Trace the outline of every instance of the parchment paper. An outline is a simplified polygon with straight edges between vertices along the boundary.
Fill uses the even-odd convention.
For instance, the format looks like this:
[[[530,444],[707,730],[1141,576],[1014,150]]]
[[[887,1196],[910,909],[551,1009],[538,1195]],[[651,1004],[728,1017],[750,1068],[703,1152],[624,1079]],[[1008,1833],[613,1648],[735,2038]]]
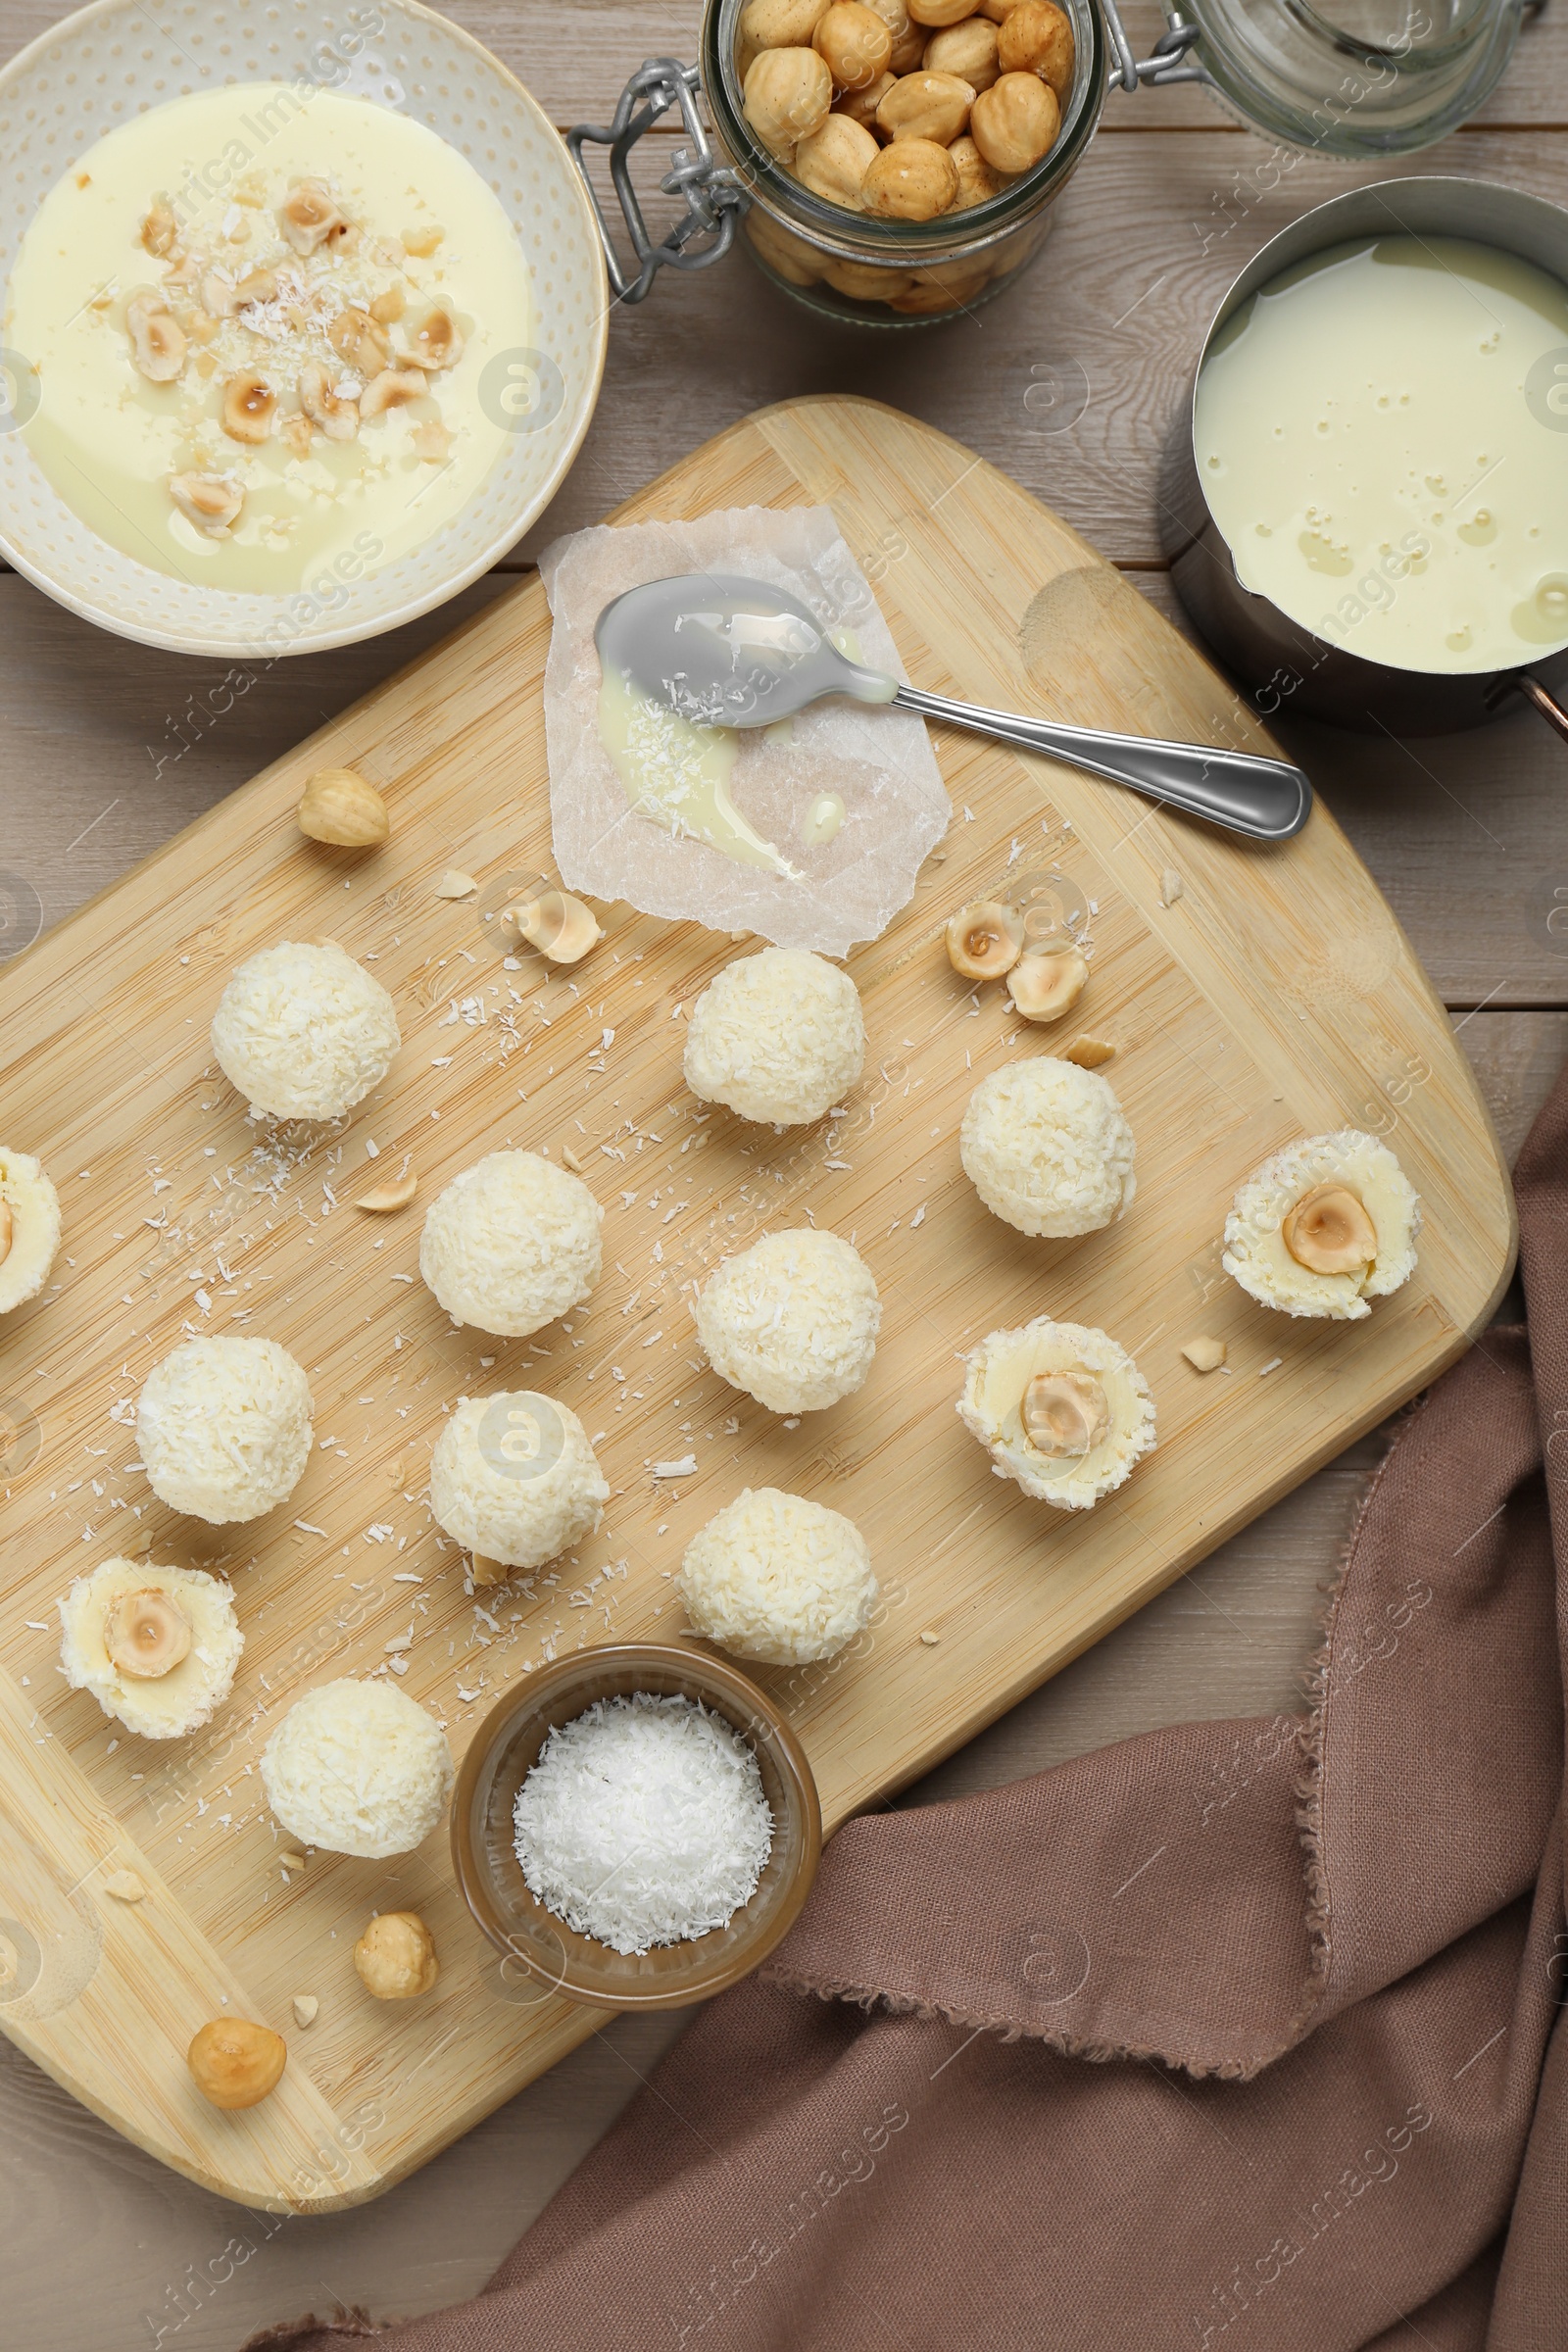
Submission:
[[[744,816],[799,869],[798,881],[739,862],[695,836],[676,836],[633,807],[598,734],[600,674],[593,628],[605,604],[633,586],[680,572],[717,569],[763,580],[797,594],[826,626],[853,629],[865,663],[904,678],[893,640],[868,583],[826,508],[747,508],[683,521],[587,529],[549,546],[539,567],[555,620],[544,684],[554,850],[564,883],[590,896],[628,902],[647,913],[759,934],[777,945],[843,956],[854,943],[875,939],[911,896],[919,864],[948,829],[952,809],[921,719],[914,714],[833,700],[797,714],[784,742],[774,730],[745,732],[730,785]],[[812,850],[802,843],[802,822],[820,793],[837,793],[847,812],[833,841]]]

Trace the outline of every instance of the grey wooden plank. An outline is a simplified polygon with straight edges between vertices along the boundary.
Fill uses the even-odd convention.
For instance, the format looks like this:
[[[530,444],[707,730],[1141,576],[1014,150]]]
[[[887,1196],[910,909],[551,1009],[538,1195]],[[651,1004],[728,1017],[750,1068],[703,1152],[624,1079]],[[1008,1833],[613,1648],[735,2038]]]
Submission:
[[[701,0],[459,0],[441,10],[482,41],[525,83],[559,124],[608,120],[626,77],[650,55],[674,55],[687,62],[696,60]],[[1564,66],[1568,59],[1568,26],[1560,13],[1547,9],[1528,27],[1506,74],[1478,119],[1489,125],[1538,127],[1560,125],[1568,119]],[[1110,131],[1147,122],[1246,135],[1202,91],[1145,89],[1134,100],[1111,94],[1103,122]],[[70,13],[69,0],[7,0],[0,53],[6,56]],[[1156,0],[1126,0],[1121,11],[1138,55],[1146,55],[1165,24]]]

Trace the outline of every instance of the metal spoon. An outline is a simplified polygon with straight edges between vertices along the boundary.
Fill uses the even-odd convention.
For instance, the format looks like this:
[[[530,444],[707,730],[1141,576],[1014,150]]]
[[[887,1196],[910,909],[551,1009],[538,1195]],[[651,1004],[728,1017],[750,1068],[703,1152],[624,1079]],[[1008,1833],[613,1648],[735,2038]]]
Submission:
[[[1298,767],[1255,754],[1075,727],[965,704],[905,684],[847,657],[802,601],[764,582],[729,575],[700,572],[647,583],[616,598],[601,612],[595,633],[602,665],[622,674],[636,691],[696,724],[750,728],[767,725],[832,694],[916,711],[1049,756],[1254,839],[1283,842],[1300,829],[1312,808],[1312,786]]]

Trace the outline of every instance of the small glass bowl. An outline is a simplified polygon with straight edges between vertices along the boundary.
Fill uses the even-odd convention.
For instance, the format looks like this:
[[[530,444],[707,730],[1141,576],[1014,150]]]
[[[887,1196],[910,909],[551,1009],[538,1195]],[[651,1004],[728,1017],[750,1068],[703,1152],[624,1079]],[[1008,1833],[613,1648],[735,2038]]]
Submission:
[[[740,1672],[716,1659],[673,1646],[625,1644],[584,1649],[540,1670],[494,1708],[474,1736],[460,1770],[451,1809],[451,1849],[460,1889],[486,1939],[543,1987],[574,2001],[616,2010],[660,2009],[703,2001],[730,1987],[764,1959],[795,1922],[814,1878],[821,1847],[821,1817],[814,1778],[796,1735],[774,1703]],[[529,1891],[515,1852],[514,1815],[517,1793],[552,1729],[575,1718],[596,1701],[641,1691],[691,1698],[726,1720],[754,1749],[773,1820],[773,1845],[755,1893],[722,1929],[643,1954],[622,1954],[567,1926]]]

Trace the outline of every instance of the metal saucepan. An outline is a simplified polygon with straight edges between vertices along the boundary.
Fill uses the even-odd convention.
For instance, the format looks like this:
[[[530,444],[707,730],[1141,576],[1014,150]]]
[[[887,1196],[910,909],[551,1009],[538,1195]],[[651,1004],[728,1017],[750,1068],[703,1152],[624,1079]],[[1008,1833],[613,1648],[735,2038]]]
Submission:
[[[1523,693],[1568,740],[1568,649],[1506,670],[1455,674],[1403,668],[1367,660],[1323,640],[1239,581],[1232,553],[1204,499],[1197,461],[1194,405],[1189,402],[1170,446],[1161,496],[1164,540],[1174,586],[1193,621],[1266,717],[1283,710],[1367,731],[1383,726],[1404,733],[1437,734],[1483,724]],[[1568,210],[1501,185],[1450,177],[1423,176],[1386,181],[1342,195],[1306,213],[1263,247],[1230,286],[1207,332],[1193,384],[1220,328],[1258,288],[1315,253],[1358,237],[1406,233],[1454,236],[1497,247],[1568,282]]]

